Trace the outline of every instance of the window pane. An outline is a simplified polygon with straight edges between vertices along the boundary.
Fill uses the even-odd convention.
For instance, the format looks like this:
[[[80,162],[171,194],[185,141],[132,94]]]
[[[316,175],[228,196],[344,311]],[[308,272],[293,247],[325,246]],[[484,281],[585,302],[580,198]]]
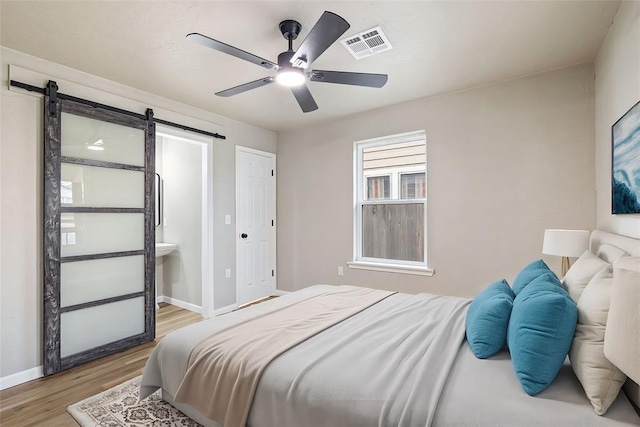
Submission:
[[[426,158],[426,145],[425,140],[418,139],[416,141],[383,145],[379,145],[363,148],[363,171],[389,168],[404,169],[408,167],[424,165]]]
[[[409,174],[401,174],[401,199],[407,199],[426,198],[426,186],[425,173],[413,173]]]
[[[64,156],[141,166],[144,166],[145,135],[143,130],[120,125],[63,112],[61,119],[61,154]]]
[[[413,203],[411,204],[368,204],[362,206],[362,253],[364,257],[424,262],[424,203]]]
[[[61,307],[69,306],[131,293],[144,291],[144,255],[131,256],[61,263],[60,279],[61,283]]]
[[[63,206],[117,207],[126,208],[144,208],[144,172],[135,171],[61,163],[61,202]]]
[[[401,261],[414,265],[426,266],[426,240],[426,140],[424,132],[421,131],[364,141],[356,143],[357,153],[356,201],[359,211],[355,218],[354,228],[358,241],[354,256],[355,260],[369,260],[374,259],[378,262],[396,264]]]
[[[367,188],[368,200],[386,199],[390,199],[390,176],[378,176],[376,177],[367,177]]]
[[[138,213],[61,213],[61,257],[125,251],[144,250],[144,214]]]
[[[63,313],[60,320],[60,335],[61,357],[65,357],[103,345],[145,332],[144,296],[125,300]]]

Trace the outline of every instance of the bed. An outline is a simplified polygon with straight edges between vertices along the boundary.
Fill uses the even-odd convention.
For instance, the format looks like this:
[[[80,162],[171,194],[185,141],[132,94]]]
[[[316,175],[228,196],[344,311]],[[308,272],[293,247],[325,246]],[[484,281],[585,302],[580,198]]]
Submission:
[[[423,294],[387,293],[375,302],[299,342],[275,358],[261,371],[245,417],[228,425],[295,427],[392,426],[639,426],[640,418],[628,396],[637,396],[639,387],[630,380],[603,417],[596,415],[567,359],[550,386],[534,397],[524,393],[515,375],[509,353],[503,350],[489,359],[481,360],[474,356],[465,340],[464,319],[469,299]],[[358,288],[317,285],[275,299],[174,331],[160,342],[147,362],[141,384],[141,399],[160,388],[164,399],[202,425],[220,427],[220,423],[183,401],[183,388],[191,352],[208,337],[223,334],[234,326],[251,325],[297,307],[331,292],[360,292]],[[640,257],[640,241],[595,230],[590,241],[591,251],[610,264],[625,255]],[[614,353],[622,358],[621,365],[629,364],[634,371],[640,358],[636,347],[623,346]],[[636,341],[639,331],[627,331],[614,338],[625,343],[628,337]]]

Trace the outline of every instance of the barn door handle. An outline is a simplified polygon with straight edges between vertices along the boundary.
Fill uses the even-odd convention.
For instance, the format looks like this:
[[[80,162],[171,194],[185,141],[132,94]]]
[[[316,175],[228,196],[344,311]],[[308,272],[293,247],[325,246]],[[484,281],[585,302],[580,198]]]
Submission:
[[[245,233],[242,233],[241,236],[241,238],[245,239],[249,236]]]

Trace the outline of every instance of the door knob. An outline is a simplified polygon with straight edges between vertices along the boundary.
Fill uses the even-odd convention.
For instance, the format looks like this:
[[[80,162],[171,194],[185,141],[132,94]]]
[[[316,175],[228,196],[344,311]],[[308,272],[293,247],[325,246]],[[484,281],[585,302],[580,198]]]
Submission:
[[[242,233],[241,236],[241,238],[245,239],[249,236],[245,233]]]

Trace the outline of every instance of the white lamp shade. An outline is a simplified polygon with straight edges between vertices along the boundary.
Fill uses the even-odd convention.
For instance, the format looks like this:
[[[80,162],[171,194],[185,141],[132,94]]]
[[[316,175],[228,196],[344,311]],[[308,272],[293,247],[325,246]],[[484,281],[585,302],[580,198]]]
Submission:
[[[547,229],[545,230],[542,253],[547,255],[551,255],[569,257],[580,257],[589,246],[589,230]]]

